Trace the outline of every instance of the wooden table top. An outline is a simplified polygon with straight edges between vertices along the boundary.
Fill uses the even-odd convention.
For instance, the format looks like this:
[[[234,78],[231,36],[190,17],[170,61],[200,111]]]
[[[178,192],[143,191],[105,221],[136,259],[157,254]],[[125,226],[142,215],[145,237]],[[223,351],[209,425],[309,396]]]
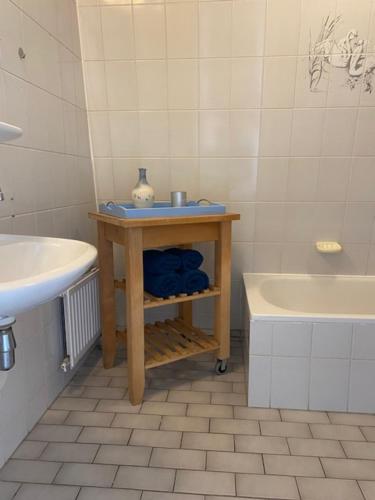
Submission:
[[[92,219],[109,224],[125,228],[145,227],[192,224],[202,223],[219,222],[231,221],[240,219],[240,214],[235,213],[231,213],[208,215],[191,216],[183,217],[176,216],[172,217],[150,218],[141,218],[129,219],[112,216],[98,212],[89,212],[89,217]]]

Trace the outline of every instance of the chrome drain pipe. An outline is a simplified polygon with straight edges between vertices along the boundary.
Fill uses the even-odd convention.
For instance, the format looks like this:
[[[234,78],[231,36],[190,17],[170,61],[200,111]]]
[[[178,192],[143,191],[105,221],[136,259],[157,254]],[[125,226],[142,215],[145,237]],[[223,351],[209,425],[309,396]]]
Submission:
[[[15,361],[15,353],[16,343],[12,327],[15,321],[10,318],[11,322],[4,325],[0,323],[0,371],[7,371],[14,367]],[[3,323],[3,321],[0,322]]]

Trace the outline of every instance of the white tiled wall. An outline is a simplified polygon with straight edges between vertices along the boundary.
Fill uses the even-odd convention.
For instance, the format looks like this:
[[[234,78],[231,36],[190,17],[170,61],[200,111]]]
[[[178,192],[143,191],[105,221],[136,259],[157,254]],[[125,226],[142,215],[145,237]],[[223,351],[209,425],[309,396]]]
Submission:
[[[249,406],[319,410],[363,412],[375,412],[373,384],[375,373],[375,344],[374,339],[375,323],[363,323],[291,321],[261,321],[251,320],[250,324],[249,341],[249,373],[248,396]]]
[[[319,92],[310,92],[308,78],[309,33],[318,34],[324,16],[343,15],[335,38],[344,37],[349,29],[358,29],[361,38],[370,40],[366,51],[374,52],[375,2],[371,0],[348,1],[274,0],[181,0],[78,0],[98,196],[100,200],[128,200],[140,166],[146,166],[158,199],[167,199],[171,190],[186,189],[192,199],[203,197],[225,202],[232,210],[240,211],[243,220],[235,224],[233,244],[236,270],[233,278],[235,294],[239,287],[239,276],[243,272],[375,273],[374,219],[375,213],[374,162],[375,92],[366,95],[360,86],[351,91],[344,83],[346,77],[334,70],[328,74]],[[313,242],[320,239],[337,239],[343,243],[344,253],[338,256],[323,256],[315,252]],[[240,306],[236,306],[234,327],[240,327]]]
[[[8,233],[68,237],[92,241],[93,230],[87,219],[87,212],[95,203],[89,145],[76,6],[73,0],[55,1],[0,0],[0,121],[6,121],[22,127],[24,131],[23,137],[12,143],[0,145],[0,185],[6,200],[0,203],[0,233]],[[9,456],[68,380],[59,369],[62,356],[59,307],[55,301],[29,313],[20,315],[14,328],[17,344],[15,368],[8,372],[0,372],[0,466]],[[18,55],[19,46],[25,50],[26,58],[21,60]]]

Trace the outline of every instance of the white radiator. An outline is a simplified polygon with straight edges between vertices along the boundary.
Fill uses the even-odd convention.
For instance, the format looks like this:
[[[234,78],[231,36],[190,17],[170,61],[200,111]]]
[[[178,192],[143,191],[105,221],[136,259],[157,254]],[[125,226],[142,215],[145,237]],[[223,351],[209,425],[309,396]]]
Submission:
[[[61,366],[64,371],[75,366],[88,351],[100,335],[99,281],[99,270],[96,268],[89,272],[79,281],[74,284],[61,295],[63,306],[63,317],[65,329],[66,357]]]

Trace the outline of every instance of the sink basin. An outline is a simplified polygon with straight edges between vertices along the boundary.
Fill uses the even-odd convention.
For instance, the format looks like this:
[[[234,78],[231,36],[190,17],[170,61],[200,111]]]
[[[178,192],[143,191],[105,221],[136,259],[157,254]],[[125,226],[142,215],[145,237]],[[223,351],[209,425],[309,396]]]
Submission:
[[[0,317],[13,316],[53,299],[70,286],[91,267],[97,257],[97,251],[95,247],[84,242],[65,239],[12,235],[0,235]]]

